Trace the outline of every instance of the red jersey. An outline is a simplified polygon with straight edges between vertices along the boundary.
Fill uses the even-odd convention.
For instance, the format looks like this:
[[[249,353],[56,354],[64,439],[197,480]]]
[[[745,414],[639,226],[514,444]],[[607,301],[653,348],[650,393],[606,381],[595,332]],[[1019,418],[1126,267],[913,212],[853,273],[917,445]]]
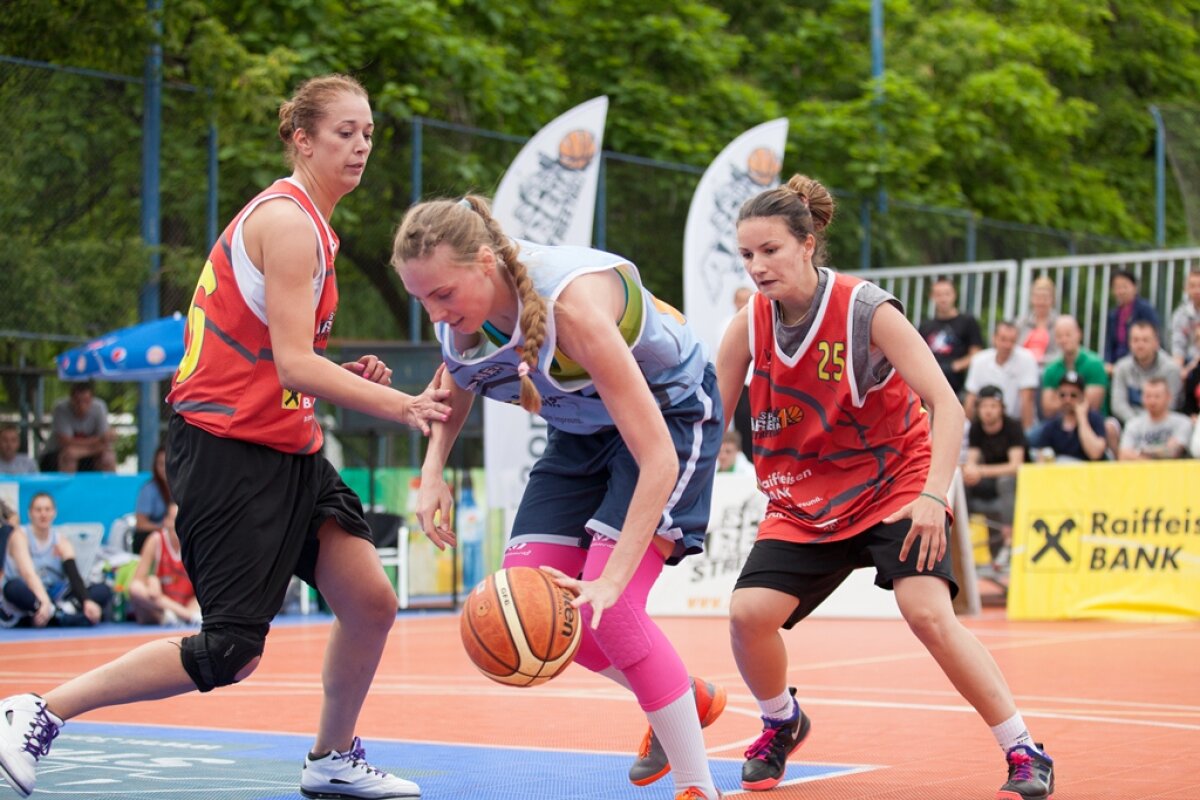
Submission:
[[[338,302],[334,262],[339,240],[301,185],[289,179],[280,179],[249,202],[230,223],[210,253],[196,289],[185,329],[185,354],[176,373],[167,401],[191,424],[215,435],[261,444],[287,453],[312,454],[321,448],[324,436],[315,416],[316,398],[282,387],[273,359],[262,288],[262,275],[249,260],[242,241],[242,221],[260,202],[285,196],[298,203],[312,221],[319,243],[320,274],[314,281],[315,303],[313,349],[321,355],[326,348]]]
[[[182,605],[187,605],[195,595],[195,591],[181,559],[181,554],[170,546],[167,534],[163,531],[158,531],[159,553],[157,559],[156,573],[161,583],[163,594]]]
[[[823,270],[824,289],[813,301],[814,317],[809,331],[787,349],[777,341],[775,304],[758,293],[751,300],[751,352],[755,363],[749,393],[754,458],[759,486],[770,500],[757,538],[810,543],[847,539],[869,528],[919,495],[927,478],[931,455],[928,420],[918,397],[879,353],[872,364],[869,322],[879,302],[891,296],[878,291],[873,302],[857,302],[864,287],[875,289],[856,278]]]

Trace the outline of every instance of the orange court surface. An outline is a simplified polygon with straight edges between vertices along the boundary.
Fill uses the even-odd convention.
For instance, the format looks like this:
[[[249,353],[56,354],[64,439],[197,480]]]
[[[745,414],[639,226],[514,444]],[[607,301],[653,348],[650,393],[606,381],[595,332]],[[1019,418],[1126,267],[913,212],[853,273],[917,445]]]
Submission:
[[[950,684],[902,621],[809,619],[784,635],[790,654],[790,680],[814,725],[808,741],[791,757],[786,781],[771,792],[744,792],[738,783],[742,753],[760,731],[759,711],[735,669],[724,618],[661,618],[660,623],[693,673],[728,687],[729,708],[705,733],[718,786],[728,798],[757,796],[769,800],[990,800],[1006,776],[1003,758],[988,729]],[[400,614],[358,727],[372,762],[421,784],[424,799],[510,800],[572,798],[671,799],[670,777],[648,788],[633,787],[624,775],[647,724],[631,694],[575,665],[544,686],[517,689],[490,682],[475,670],[461,648],[457,615],[445,612]],[[1200,623],[1008,622],[997,609],[963,622],[988,646],[1003,669],[1031,731],[1055,759],[1057,800],[1200,800]],[[97,710],[69,723],[43,763],[35,797],[210,798],[260,800],[298,796],[299,769],[316,724],[321,695],[320,670],[331,619],[313,616],[282,618],[271,632],[262,667],[245,683],[210,693]],[[163,632],[107,623],[94,631],[8,631],[0,639],[2,694],[47,690],[78,672],[106,661]]]

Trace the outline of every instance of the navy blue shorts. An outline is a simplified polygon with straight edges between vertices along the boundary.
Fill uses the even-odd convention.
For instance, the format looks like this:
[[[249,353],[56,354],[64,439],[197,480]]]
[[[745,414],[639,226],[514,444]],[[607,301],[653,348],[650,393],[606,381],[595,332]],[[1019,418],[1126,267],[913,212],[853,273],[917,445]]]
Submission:
[[[588,547],[594,533],[618,539],[640,470],[616,427],[591,434],[570,434],[550,426],[545,451],[533,467],[512,528],[510,542],[540,542]],[[723,412],[712,365],[707,366],[702,384],[693,395],[662,412],[679,459],[680,475],[660,520],[656,534],[675,542],[675,549],[665,563],[676,564],[685,556],[702,552],[709,519],[713,478],[723,430]]]

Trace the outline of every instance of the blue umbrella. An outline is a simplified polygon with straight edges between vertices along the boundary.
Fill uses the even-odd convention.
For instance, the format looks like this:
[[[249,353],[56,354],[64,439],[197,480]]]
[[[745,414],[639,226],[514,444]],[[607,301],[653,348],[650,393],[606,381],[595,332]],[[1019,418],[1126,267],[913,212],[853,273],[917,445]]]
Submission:
[[[172,316],[132,326],[107,333],[85,344],[62,353],[57,358],[58,375],[62,380],[73,381],[92,379],[116,381],[153,381],[170,377],[176,369],[184,353],[184,317],[176,311]]]

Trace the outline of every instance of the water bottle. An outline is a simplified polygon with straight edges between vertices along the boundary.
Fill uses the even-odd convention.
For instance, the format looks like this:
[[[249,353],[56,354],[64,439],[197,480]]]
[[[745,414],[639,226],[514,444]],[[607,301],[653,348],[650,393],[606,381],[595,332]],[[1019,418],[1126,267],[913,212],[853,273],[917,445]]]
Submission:
[[[470,592],[484,577],[483,551],[484,521],[481,512],[474,499],[472,483],[469,472],[464,472],[456,517],[456,534],[461,558],[464,590]]]

